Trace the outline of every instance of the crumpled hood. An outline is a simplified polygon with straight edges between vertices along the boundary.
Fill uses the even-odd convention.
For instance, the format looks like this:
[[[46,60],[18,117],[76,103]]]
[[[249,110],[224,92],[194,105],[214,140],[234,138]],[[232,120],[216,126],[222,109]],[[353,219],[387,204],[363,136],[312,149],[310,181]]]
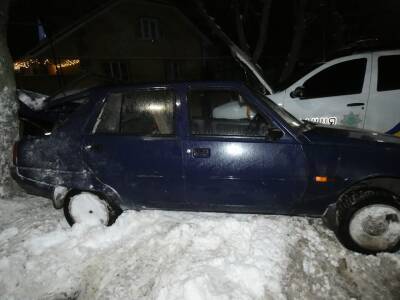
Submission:
[[[311,129],[302,133],[307,137],[309,141],[313,143],[330,144],[341,144],[356,145],[363,144],[361,145],[369,144],[373,145],[382,144],[387,145],[389,144],[400,148],[400,138],[392,135],[384,134],[368,130],[346,127],[336,126],[332,126],[316,125]]]

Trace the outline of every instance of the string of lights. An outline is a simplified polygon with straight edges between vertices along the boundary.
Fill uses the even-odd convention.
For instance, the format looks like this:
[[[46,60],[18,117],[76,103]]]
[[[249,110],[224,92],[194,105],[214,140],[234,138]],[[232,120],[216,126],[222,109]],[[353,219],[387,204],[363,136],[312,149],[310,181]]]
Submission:
[[[21,71],[21,69],[28,69],[34,66],[43,66],[56,65],[60,68],[68,68],[74,66],[76,66],[80,64],[80,59],[62,59],[59,63],[55,64],[51,60],[47,59],[41,59],[43,60],[37,59],[24,59],[26,60],[22,60],[14,62],[14,70],[17,71]]]

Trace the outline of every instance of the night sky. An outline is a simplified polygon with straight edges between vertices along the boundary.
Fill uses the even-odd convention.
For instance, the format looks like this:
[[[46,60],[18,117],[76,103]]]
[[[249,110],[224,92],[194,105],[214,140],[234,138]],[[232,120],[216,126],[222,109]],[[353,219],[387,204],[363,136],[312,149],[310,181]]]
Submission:
[[[306,31],[297,67],[326,60],[332,54],[342,48],[361,40],[374,41],[370,44],[397,45],[400,38],[400,17],[400,2],[395,0],[376,1],[368,0],[334,0],[313,1],[309,0],[306,9]],[[13,0],[10,13],[9,32],[8,36],[10,49],[14,58],[21,57],[30,49],[38,43],[37,24],[39,19],[43,24],[47,35],[53,34],[99,5],[104,4],[107,0],[70,0],[66,1],[42,0]],[[267,41],[259,63],[262,67],[272,58],[280,64],[284,62],[291,45],[296,16],[294,9],[297,0],[291,0],[281,1],[273,0],[268,24]],[[217,22],[234,41],[238,42],[235,24],[235,11],[233,7],[234,0],[203,0],[209,14],[215,17]],[[248,1],[247,7],[243,0],[239,2],[248,8],[245,24],[245,31],[252,51],[257,41],[263,1],[259,0]],[[207,35],[210,31],[204,23],[192,1],[165,1],[177,6]]]

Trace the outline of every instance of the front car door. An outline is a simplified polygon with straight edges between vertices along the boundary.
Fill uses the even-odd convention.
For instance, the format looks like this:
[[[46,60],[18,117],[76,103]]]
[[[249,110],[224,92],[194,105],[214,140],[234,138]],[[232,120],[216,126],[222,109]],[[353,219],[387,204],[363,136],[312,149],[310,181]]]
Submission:
[[[307,166],[301,145],[265,111],[265,106],[259,101],[245,88],[240,91],[234,88],[211,88],[193,87],[188,91],[186,104],[188,113],[187,127],[188,131],[183,142],[184,156],[185,193],[186,197],[193,207],[200,210],[245,211],[280,213],[290,213],[303,194],[306,184]]]
[[[400,51],[395,51],[377,52],[373,54],[373,68],[371,83],[371,90],[366,117],[365,128],[400,136],[400,82],[398,74],[400,67]]]
[[[362,55],[354,55],[350,57],[337,59],[327,63],[310,73],[286,91],[288,92],[284,105],[286,109],[300,119],[304,119],[319,123],[330,125],[340,125],[360,128],[364,128],[365,115],[366,107],[368,103],[370,83],[371,65],[371,54],[364,54]]]
[[[179,207],[184,204],[183,189],[181,143],[178,137],[176,114],[179,102],[173,90],[161,89],[159,90],[125,90],[109,93],[104,100],[96,122],[91,133],[85,137],[84,148],[87,164],[99,180],[115,189],[121,196],[125,202],[133,206],[168,207]]]

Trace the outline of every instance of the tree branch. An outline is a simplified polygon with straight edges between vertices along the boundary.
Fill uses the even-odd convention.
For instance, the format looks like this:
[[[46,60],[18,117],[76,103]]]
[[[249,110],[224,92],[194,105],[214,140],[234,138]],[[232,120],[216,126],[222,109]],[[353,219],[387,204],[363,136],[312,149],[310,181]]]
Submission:
[[[293,37],[291,46],[285,66],[281,74],[280,82],[287,80],[293,72],[297,62],[301,50],[306,29],[305,11],[307,6],[308,0],[298,0],[294,7],[294,14],[296,15],[296,19],[295,24]]]

